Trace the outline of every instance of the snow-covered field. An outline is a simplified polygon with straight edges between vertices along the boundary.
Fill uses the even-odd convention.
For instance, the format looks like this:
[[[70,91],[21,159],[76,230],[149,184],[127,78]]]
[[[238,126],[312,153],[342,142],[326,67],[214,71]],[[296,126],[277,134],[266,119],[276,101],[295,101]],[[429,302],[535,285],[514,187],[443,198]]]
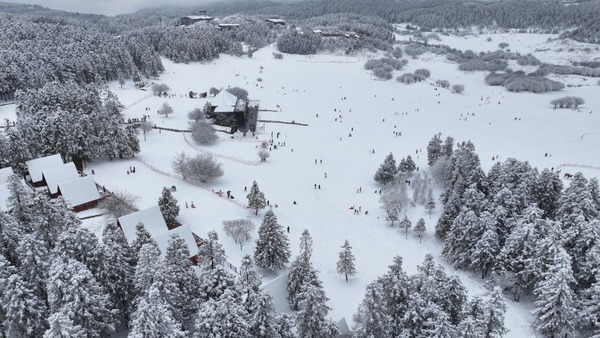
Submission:
[[[137,89],[129,81],[122,89],[115,83],[110,86],[126,107],[125,118],[134,118],[149,114],[153,123],[162,127],[187,128],[187,112],[204,106],[206,100],[187,98],[188,91],[205,92],[211,87],[224,88],[236,86],[247,89],[251,99],[260,100],[261,111],[258,119],[299,122],[309,126],[260,122],[256,139],[219,133],[220,141],[214,145],[200,148],[180,133],[151,131],[146,140],[140,135],[142,151],[135,159],[100,161],[88,164],[87,173],[94,169],[96,181],[110,190],[123,191],[139,196],[139,209],[155,205],[164,186],[177,185],[175,196],[182,208],[179,219],[203,237],[209,230],[216,230],[232,264],[238,265],[243,255],[253,252],[254,246],[251,242],[242,249],[222,232],[222,221],[247,217],[260,225],[264,211],[257,216],[242,206],[246,202],[244,189],[256,181],[270,203],[281,225],[290,227],[291,248],[296,256],[301,231],[308,229],[314,241],[313,263],[320,273],[331,308],[330,317],[336,321],[343,317],[350,322],[362,298],[366,285],[385,272],[396,254],[403,256],[406,271],[412,275],[427,253],[432,253],[450,274],[458,274],[471,295],[489,292],[478,275],[449,268],[440,256],[442,244],[431,235],[440,211],[439,203],[431,219],[423,208],[409,208],[407,214],[414,224],[420,216],[425,218],[428,229],[422,244],[412,232],[407,241],[398,227],[390,227],[379,204],[373,174],[391,151],[397,161],[410,154],[421,169],[426,168],[426,145],[435,133],[453,136],[458,142],[471,139],[479,153],[483,169],[487,171],[494,163],[493,156],[502,161],[509,157],[526,160],[540,169],[570,164],[600,167],[597,151],[600,140],[600,113],[597,80],[571,76],[563,80],[586,85],[546,94],[510,93],[503,88],[486,86],[483,80],[484,72],[463,72],[442,57],[425,54],[418,60],[413,60],[395,76],[421,68],[429,69],[433,77],[422,83],[406,85],[393,81],[378,81],[362,67],[367,58],[332,55],[303,56],[286,55],[282,61],[272,58],[273,46],[254,52],[253,58],[224,56],[207,64],[176,64],[164,59],[166,72],[156,81],[170,85],[174,98],[160,98]],[[558,62],[566,56],[556,57],[557,42],[545,43],[550,35],[502,34],[491,35],[493,42],[486,42],[486,34],[475,37],[444,37],[441,43],[477,52],[497,49],[498,42],[507,42],[513,50],[524,54],[532,52],[543,62]],[[176,152],[194,154],[200,150],[214,153],[226,172],[220,180],[201,187],[190,184],[172,174],[171,161]],[[529,327],[532,320],[531,305],[527,300],[517,303],[507,296],[506,325],[510,331],[506,337],[531,337],[536,335]],[[350,240],[359,274],[348,283],[335,270],[338,254],[345,239]],[[587,101],[580,112],[551,109],[550,100],[568,95],[580,96]],[[278,145],[266,163],[258,163],[257,148],[260,141],[271,139]],[[431,85],[438,78],[465,85],[465,92],[460,95]],[[175,110],[167,119],[155,112],[166,100]],[[99,233],[102,229],[103,217],[85,220],[85,225]],[[586,176],[598,176],[598,169],[565,167],[562,172],[583,171]],[[0,107],[0,118],[14,118],[14,105]],[[211,191],[231,190],[234,201],[221,197]],[[266,283],[276,277],[280,273],[264,275]],[[361,207],[362,215],[352,213],[351,206]],[[136,166],[136,174],[127,175],[128,166]],[[572,55],[573,60],[589,59],[584,55]],[[184,208],[193,201],[197,208]]]

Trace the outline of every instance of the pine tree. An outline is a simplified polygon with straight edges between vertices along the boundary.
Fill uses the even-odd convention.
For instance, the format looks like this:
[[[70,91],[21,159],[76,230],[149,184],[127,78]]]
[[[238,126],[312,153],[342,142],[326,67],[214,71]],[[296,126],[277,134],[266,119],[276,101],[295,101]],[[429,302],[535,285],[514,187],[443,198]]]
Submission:
[[[319,281],[319,285],[310,284],[304,289],[300,298],[302,299],[299,304],[299,311],[296,317],[296,326],[299,337],[314,338],[333,338],[337,332],[331,332],[331,327],[330,322],[326,317],[330,308],[325,304],[328,299],[325,294]]]
[[[442,156],[442,146],[441,133],[437,133],[439,134],[434,135],[430,141],[427,147],[427,155],[428,165],[431,166]]]
[[[193,315],[196,313],[198,307],[199,293],[199,281],[192,267],[190,259],[190,252],[184,239],[175,235],[169,240],[164,259],[158,273],[158,285],[165,301],[171,310],[174,319],[180,323],[185,327],[192,322]]]
[[[47,261],[49,254],[48,250],[44,242],[40,240],[36,234],[27,234],[22,237],[16,250],[19,262],[19,273],[28,290],[34,294],[38,298],[43,300],[47,299],[46,282],[48,275],[49,266]]]
[[[383,186],[388,184],[392,182],[395,178],[398,172],[395,160],[391,152],[385,159],[375,174],[374,179],[375,181]]]
[[[405,215],[403,219],[400,223],[400,225],[399,225],[401,229],[404,229],[405,235],[405,239],[407,239],[409,230],[412,226],[412,222],[410,221],[406,215]]]
[[[481,237],[477,240],[472,248],[470,256],[470,267],[480,272],[482,280],[487,274],[495,262],[500,249],[500,245],[497,233],[497,229],[494,223],[489,221],[489,219],[483,219],[482,222],[485,228]]]
[[[181,328],[181,324],[175,320],[166,305],[166,303],[162,297],[157,285],[153,284],[144,296],[140,297],[135,311],[132,316],[130,324],[130,331],[128,337],[134,338],[157,337],[167,337],[171,338],[180,337],[186,337],[185,333]]]
[[[51,264],[47,289],[51,314],[62,312],[68,314],[68,318],[72,321],[74,325],[78,325],[85,329],[89,336],[105,337],[114,332],[117,321],[116,312],[112,307],[107,292],[96,280],[84,264],[70,257],[58,256]]]
[[[247,196],[248,203],[247,207],[255,211],[255,215],[257,215],[259,210],[263,209],[267,206],[266,201],[264,194],[260,191],[256,181],[253,181],[252,187],[251,187],[250,191]]]
[[[409,278],[402,268],[402,257],[396,255],[393,260],[393,264],[389,266],[389,271],[376,281],[381,285],[384,299],[386,300],[386,306],[387,312],[390,317],[390,335],[393,337],[397,337],[401,335],[404,327],[404,319],[408,306],[408,298],[411,291]]]
[[[290,252],[289,245],[289,241],[285,234],[283,227],[277,223],[277,218],[272,210],[268,210],[265,215],[258,231],[259,237],[256,243],[254,258],[257,266],[269,270],[282,269],[285,265],[285,263],[289,262]]]
[[[581,310],[580,315],[580,325],[585,328],[589,328],[596,335],[593,337],[600,336],[600,275],[598,275],[595,283],[591,285],[591,287],[587,289],[581,294],[579,306]]]
[[[136,235],[134,241],[130,244],[135,257],[137,258],[144,244],[154,242],[150,234],[145,228],[143,223],[139,222],[136,226]]]
[[[253,338],[270,338],[279,337],[277,321],[275,315],[275,309],[272,296],[267,291],[260,291],[257,296],[257,300],[250,312],[251,313],[250,324],[250,332]]]
[[[504,324],[504,316],[506,312],[506,306],[502,297],[502,292],[499,287],[495,287],[489,299],[486,303],[484,309],[484,316],[482,319],[482,327],[483,337],[490,338],[501,338],[506,334],[507,330]]]
[[[135,261],[133,252],[129,246],[123,233],[113,222],[107,224],[103,232],[103,257],[101,270],[99,280],[109,293],[113,304],[123,314],[126,321],[129,321],[129,317],[132,311],[134,292],[133,286],[135,270],[134,263]]]
[[[134,296],[135,303],[141,297],[143,297],[155,280],[158,271],[160,266],[160,251],[156,242],[152,241],[151,242],[144,244],[140,250],[134,276]]]
[[[389,315],[386,306],[386,299],[383,297],[384,293],[379,284],[375,282],[368,285],[365,294],[365,296],[360,304],[357,312],[354,316],[355,327],[354,332],[355,336],[360,337],[385,338],[392,336],[391,334],[390,323],[392,320]]]
[[[36,337],[40,336],[45,332],[47,325],[46,319],[48,314],[48,309],[44,299],[33,293],[28,287],[27,283],[22,279],[20,275],[15,273],[6,279],[2,280],[3,284],[1,297],[3,314],[4,319],[2,325],[4,328],[5,334],[9,337]]]
[[[226,260],[225,250],[218,240],[219,240],[218,235],[216,231],[213,230],[208,232],[206,241],[200,246],[198,255],[200,260],[201,264],[207,267],[212,270],[217,266],[223,265]]]
[[[312,252],[312,239],[307,230],[304,230],[300,240],[300,252],[294,261],[292,261],[287,277],[288,302],[293,310],[298,310],[300,301],[302,300],[302,293],[309,283],[318,282],[316,270],[312,266],[311,260],[310,260]]]
[[[448,317],[445,313],[441,312],[437,317],[431,320],[427,325],[432,328],[424,331],[428,333],[427,337],[432,338],[453,338],[458,336],[458,332],[455,327],[450,321]]]
[[[552,219],[556,216],[556,212],[560,208],[558,203],[563,187],[562,181],[557,172],[545,168],[538,177],[535,192],[536,205],[544,212],[543,217]]]
[[[198,312],[195,323],[196,332],[194,334],[194,338],[251,338],[250,327],[247,318],[247,313],[240,304],[239,296],[232,290],[226,290],[224,294],[218,299],[212,299],[203,303]]]
[[[180,207],[177,204],[177,200],[173,196],[170,188],[164,187],[162,191],[162,194],[158,201],[158,204],[162,214],[167,224],[173,224],[180,211]]]
[[[348,276],[352,276],[356,275],[356,269],[354,263],[355,259],[353,254],[351,250],[352,248],[347,239],[342,246],[342,251],[339,252],[339,259],[337,263],[337,272],[345,276],[346,282],[348,282]]]
[[[64,312],[58,312],[50,315],[48,319],[49,327],[44,334],[44,338],[68,337],[71,338],[88,338],[87,333],[83,327],[79,325],[75,325],[71,319],[69,314]]]
[[[294,318],[286,313],[282,313],[281,315],[276,318],[277,333],[278,331],[280,338],[297,338],[293,330],[294,324]]]
[[[90,272],[96,276],[101,272],[103,258],[102,255],[103,251],[97,237],[92,232],[85,228],[78,226],[73,226],[66,229],[58,238],[54,252],[55,255],[64,255],[70,258],[72,258],[85,265]]]
[[[551,262],[547,267],[547,271],[542,275],[542,279],[537,285],[534,291],[537,297],[535,304],[535,308],[533,312],[536,317],[534,324],[535,329],[541,334],[549,336],[566,337],[574,334],[575,319],[577,318],[576,312],[575,295],[571,287],[575,282],[571,268],[571,258],[564,248],[559,247],[554,257],[551,258]]]
[[[419,238],[421,243],[423,236],[426,230],[426,227],[425,222],[423,218],[420,218],[417,222],[414,229],[413,229]]]
[[[213,269],[207,271],[201,275],[199,291],[201,300],[206,301],[219,299],[226,291],[235,288],[235,278],[232,274],[225,270],[222,265],[218,265]]]
[[[440,298],[441,302],[441,306],[444,311],[448,315],[448,319],[452,325],[456,326],[461,322],[464,308],[467,301],[467,293],[466,289],[462,284],[457,276],[450,276],[446,284],[444,282],[442,294]]]

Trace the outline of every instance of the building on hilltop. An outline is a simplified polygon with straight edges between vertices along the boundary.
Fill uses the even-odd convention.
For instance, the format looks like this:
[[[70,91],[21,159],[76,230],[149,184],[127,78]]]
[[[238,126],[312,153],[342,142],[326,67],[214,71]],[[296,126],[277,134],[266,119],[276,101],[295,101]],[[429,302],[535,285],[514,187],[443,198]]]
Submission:
[[[184,17],[180,19],[180,25],[188,26],[201,21],[208,22],[214,20],[214,17],[208,16],[206,12],[207,11],[199,11],[197,15],[192,15]]]
[[[277,18],[269,18],[264,21],[272,25],[286,25],[286,23],[283,19]]]

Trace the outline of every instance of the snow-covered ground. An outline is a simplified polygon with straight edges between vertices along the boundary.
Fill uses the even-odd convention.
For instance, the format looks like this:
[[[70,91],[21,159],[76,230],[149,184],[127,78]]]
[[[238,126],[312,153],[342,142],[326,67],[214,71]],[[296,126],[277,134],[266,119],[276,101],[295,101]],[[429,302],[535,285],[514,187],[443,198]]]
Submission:
[[[600,143],[600,113],[597,80],[571,76],[568,80],[589,85],[546,94],[510,93],[503,88],[486,86],[483,80],[484,72],[463,72],[442,57],[427,54],[409,64],[394,76],[420,68],[428,68],[433,76],[425,82],[411,85],[376,80],[363,67],[366,58],[334,55],[300,56],[286,54],[283,60],[272,59],[273,46],[254,52],[253,58],[225,56],[206,64],[177,64],[163,60],[167,72],[155,81],[170,85],[174,98],[159,98],[128,83],[122,89],[115,83],[110,86],[126,107],[125,118],[134,118],[149,114],[153,124],[166,127],[187,128],[187,112],[204,106],[206,99],[191,99],[186,96],[189,91],[204,92],[211,87],[224,88],[238,86],[247,89],[252,99],[260,100],[261,111],[258,119],[300,122],[309,126],[261,122],[255,139],[218,133],[221,141],[212,146],[198,147],[181,133],[150,131],[145,142],[140,134],[142,152],[133,159],[89,163],[86,172],[95,171],[95,180],[110,190],[125,191],[140,197],[138,208],[145,208],[156,204],[163,186],[177,185],[175,196],[182,208],[179,219],[203,237],[209,230],[216,230],[232,264],[238,265],[243,255],[253,252],[254,244],[249,242],[242,250],[222,232],[222,221],[247,217],[260,225],[264,211],[257,216],[242,206],[246,202],[244,189],[256,180],[272,206],[280,224],[290,227],[291,246],[295,257],[302,229],[308,229],[314,240],[313,263],[320,273],[331,308],[330,317],[336,321],[344,316],[350,322],[362,298],[366,285],[387,271],[394,255],[402,255],[407,273],[414,273],[426,254],[431,252],[450,274],[458,274],[472,296],[489,292],[477,275],[454,270],[440,257],[441,245],[431,234],[440,211],[439,204],[431,219],[422,207],[409,208],[407,214],[414,224],[420,216],[425,218],[428,229],[422,244],[412,232],[406,240],[399,227],[390,227],[379,204],[373,174],[391,151],[397,161],[410,154],[421,169],[426,168],[426,145],[435,132],[452,136],[458,141],[473,140],[485,171],[494,164],[493,156],[502,161],[509,157],[526,160],[540,169],[568,164],[600,167],[597,148]],[[191,155],[199,151],[213,152],[222,164],[225,173],[222,178],[205,186],[191,185],[172,174],[171,159],[181,151]],[[501,41],[524,54],[543,48],[549,35],[503,34],[492,36],[493,42],[487,42],[485,37],[443,37],[442,43],[476,52],[496,49]],[[506,297],[508,337],[531,337],[536,335],[529,327],[532,320],[531,305],[527,300],[517,303]],[[335,270],[338,254],[345,239],[350,240],[359,274],[348,283]],[[551,109],[550,100],[567,95],[579,96],[587,100],[581,112]],[[272,134],[277,146],[266,163],[258,163],[257,148],[261,140],[269,140]],[[429,85],[439,79],[466,85],[465,93],[457,94]],[[548,51],[534,53],[541,61],[555,61],[553,41]],[[166,100],[175,110],[167,119],[155,113]],[[97,232],[102,232],[102,217],[86,220],[84,224]],[[583,171],[588,177],[600,174],[597,169],[562,167],[563,172]],[[0,107],[0,118],[14,119],[14,105]],[[221,197],[211,191],[231,190],[234,200]],[[354,215],[351,206],[360,207],[364,214]],[[136,166],[136,174],[127,175],[128,166]],[[265,275],[267,283],[281,272]],[[184,208],[193,201],[197,208]]]

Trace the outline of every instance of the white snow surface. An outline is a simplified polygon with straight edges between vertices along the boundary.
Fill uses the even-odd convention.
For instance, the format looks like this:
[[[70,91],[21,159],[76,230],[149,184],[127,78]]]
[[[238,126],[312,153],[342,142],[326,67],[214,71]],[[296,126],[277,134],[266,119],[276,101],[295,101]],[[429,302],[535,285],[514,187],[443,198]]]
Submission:
[[[412,275],[427,253],[432,253],[449,274],[458,274],[471,296],[489,294],[489,288],[478,275],[453,269],[441,256],[441,243],[431,234],[441,211],[439,202],[431,218],[422,207],[408,208],[407,215],[413,224],[422,216],[426,221],[427,231],[422,242],[411,232],[406,240],[398,226],[391,227],[379,203],[378,185],[372,177],[386,155],[392,152],[397,161],[410,154],[422,171],[426,166],[426,145],[433,135],[439,132],[458,141],[471,140],[475,145],[484,170],[488,171],[497,155],[501,162],[510,157],[528,161],[539,169],[550,167],[573,173],[580,170],[588,177],[599,175],[600,160],[596,155],[600,137],[600,112],[597,79],[561,75],[561,82],[583,85],[545,94],[511,93],[500,87],[491,87],[484,84],[485,72],[463,72],[443,57],[426,54],[409,62],[395,77],[419,68],[429,68],[433,77],[427,81],[411,85],[377,80],[363,68],[368,56],[318,55],[309,56],[285,55],[283,60],[272,59],[273,46],[254,52],[252,58],[225,56],[207,63],[179,64],[163,59],[166,71],[156,82],[167,83],[176,97],[160,98],[136,89],[130,82],[122,89],[115,83],[109,85],[126,107],[125,118],[141,117],[147,113],[155,125],[182,129],[188,126],[187,113],[195,108],[202,108],[208,99],[189,99],[186,94],[191,90],[203,92],[212,87],[223,88],[237,86],[247,89],[251,99],[261,100],[259,119],[302,122],[309,126],[261,122],[255,139],[218,133],[220,140],[214,146],[194,146],[179,133],[152,130],[145,141],[140,134],[142,152],[133,159],[96,160],[85,169],[88,174],[94,168],[96,182],[112,191],[124,191],[140,197],[138,208],[155,207],[163,187],[178,186],[174,196],[182,207],[178,220],[203,238],[209,230],[216,230],[232,264],[238,265],[244,254],[253,254],[254,242],[241,248],[221,230],[223,220],[247,218],[260,225],[265,210],[256,216],[244,206],[247,187],[255,180],[272,206],[280,224],[291,229],[289,235],[294,258],[298,251],[299,238],[304,229],[308,229],[314,241],[313,265],[319,270],[331,309],[329,316],[336,321],[344,317],[350,326],[367,284],[386,272],[394,255],[402,255],[406,272]],[[171,169],[172,156],[183,151],[192,156],[201,151],[213,152],[226,174],[216,182],[198,186],[182,180]],[[495,50],[498,43],[507,42],[514,49],[540,45],[552,35],[505,34],[485,47],[477,48],[487,37],[481,34],[478,39],[444,38],[443,42],[464,49]],[[536,337],[530,326],[533,320],[531,299],[514,302],[507,294],[506,337]],[[347,238],[353,248],[358,274],[347,283],[336,271],[339,248]],[[552,110],[550,100],[569,95],[584,97],[586,101],[580,112],[563,109]],[[261,141],[270,139],[272,134],[276,146],[267,162],[258,163],[257,148]],[[439,79],[465,85],[465,93],[457,94],[429,85]],[[165,100],[175,111],[168,118],[155,114]],[[14,117],[14,105],[0,107],[0,117]],[[534,54],[543,61],[555,58],[551,49]],[[263,272],[266,284],[286,272]],[[99,217],[83,222],[100,232]],[[233,200],[212,193],[219,190],[232,192]],[[361,207],[362,215],[352,214],[351,206]],[[137,166],[136,174],[125,174],[131,165]],[[184,208],[193,201],[196,208]]]
[[[9,176],[14,175],[14,173],[12,169],[12,167],[7,167],[5,168],[1,168],[0,171],[0,183],[6,183],[7,180]]]

